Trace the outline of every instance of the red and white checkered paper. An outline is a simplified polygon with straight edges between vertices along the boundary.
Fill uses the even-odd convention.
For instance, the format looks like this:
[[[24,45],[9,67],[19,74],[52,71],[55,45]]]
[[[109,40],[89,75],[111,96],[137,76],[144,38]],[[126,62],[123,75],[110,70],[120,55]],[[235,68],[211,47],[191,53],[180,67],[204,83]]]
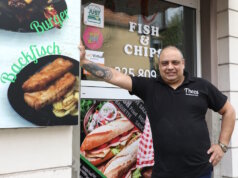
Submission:
[[[136,167],[139,168],[147,167],[155,165],[154,164],[154,151],[153,147],[152,136],[150,124],[148,118],[149,117],[146,117],[144,129],[143,133],[140,138],[138,151],[137,154],[137,162]]]

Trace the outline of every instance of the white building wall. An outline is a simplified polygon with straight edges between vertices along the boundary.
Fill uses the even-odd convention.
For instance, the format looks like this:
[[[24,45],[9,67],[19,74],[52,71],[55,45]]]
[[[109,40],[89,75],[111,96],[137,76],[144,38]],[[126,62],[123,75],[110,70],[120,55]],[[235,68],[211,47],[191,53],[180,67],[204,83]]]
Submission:
[[[66,168],[61,168],[47,169],[35,171],[29,171],[21,173],[16,173],[4,175],[0,176],[2,178],[64,178],[71,177],[71,168],[70,168],[64,167]]]
[[[27,129],[4,129],[0,130],[0,178],[18,178],[16,177],[26,178],[30,177],[33,178],[37,178],[41,175],[45,175],[41,177],[61,178],[62,177],[67,178],[71,178],[72,156],[72,127],[66,126],[60,127],[37,128]]]
[[[238,81],[237,83],[238,77],[238,52],[237,54],[238,46],[238,0],[217,0],[217,33],[218,47],[217,45],[218,53],[218,85],[221,90],[228,96],[230,101],[238,114]],[[225,155],[222,161],[221,166],[222,167],[221,171],[222,177],[238,178],[238,119],[236,119],[235,129],[232,136],[228,151]]]

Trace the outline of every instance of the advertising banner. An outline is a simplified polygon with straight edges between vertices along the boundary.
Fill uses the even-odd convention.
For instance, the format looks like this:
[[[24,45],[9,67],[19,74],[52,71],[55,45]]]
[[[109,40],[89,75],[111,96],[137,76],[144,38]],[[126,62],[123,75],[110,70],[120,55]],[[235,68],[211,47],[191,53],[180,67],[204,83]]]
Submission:
[[[80,14],[76,15],[80,6],[80,1],[74,0],[63,0],[53,1],[43,0],[39,1],[35,0],[2,0],[0,4],[0,54],[1,58],[0,63],[0,97],[1,101],[0,128],[14,128],[43,126],[66,125],[78,125],[79,77],[79,56],[77,46],[80,40]]]
[[[81,92],[80,113],[81,140],[80,149],[80,177],[85,178],[83,177],[132,178],[142,177],[147,178],[151,177],[152,169],[154,162],[154,153],[150,125],[146,114],[146,110],[143,103],[137,98],[129,95],[128,91],[123,91],[99,80],[87,71],[82,68],[81,75],[82,82],[81,85]],[[153,22],[147,24],[141,21],[139,10],[141,9],[140,4],[136,1],[121,1],[99,2],[88,0],[82,1],[82,24],[81,28],[82,40],[86,48],[86,59],[102,66],[107,66],[115,69],[127,75],[143,77],[157,77],[157,62],[162,46],[160,35],[160,23],[156,23],[161,19],[161,14],[154,10],[151,12],[156,14],[156,18]],[[132,2],[136,2],[134,8],[128,9]]]
[[[119,101],[114,101],[81,99],[80,107],[81,111],[80,121],[81,129],[80,164],[80,177],[106,177],[110,178],[133,177],[140,175],[148,174],[151,170],[153,163],[153,154],[152,156],[153,148],[151,134],[150,132],[144,133],[145,122],[149,120],[146,119],[146,112],[143,103],[140,101],[131,101],[127,100]],[[146,144],[147,150],[151,150],[151,154],[144,154],[141,149],[144,148],[143,142],[148,139],[148,144]]]

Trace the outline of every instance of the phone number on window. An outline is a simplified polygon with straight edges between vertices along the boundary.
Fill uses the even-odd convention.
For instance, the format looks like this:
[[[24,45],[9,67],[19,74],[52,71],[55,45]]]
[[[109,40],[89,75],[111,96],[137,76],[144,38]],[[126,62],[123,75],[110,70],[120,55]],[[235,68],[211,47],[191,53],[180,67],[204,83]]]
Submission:
[[[155,70],[151,70],[145,69],[147,70],[142,69],[138,69],[137,73],[138,75],[136,76],[143,77],[149,77],[149,78],[151,77],[156,78],[156,72]],[[135,72],[134,68],[130,68],[122,67],[123,68],[119,67],[115,67],[116,71],[117,69],[118,71],[123,73],[127,75],[135,76]]]

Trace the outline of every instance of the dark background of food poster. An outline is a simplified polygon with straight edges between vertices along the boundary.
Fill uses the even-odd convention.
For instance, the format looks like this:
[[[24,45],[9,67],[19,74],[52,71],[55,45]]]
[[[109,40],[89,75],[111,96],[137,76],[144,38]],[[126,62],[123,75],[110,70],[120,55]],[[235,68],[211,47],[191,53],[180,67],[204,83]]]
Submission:
[[[80,156],[80,177],[83,178],[98,178],[105,177],[102,172],[101,172],[95,167],[85,158],[84,157]]]
[[[138,128],[141,133],[143,132],[146,117],[146,113],[145,108],[142,101],[136,100],[135,101],[129,100],[114,100],[116,101],[110,100],[101,100],[85,99],[81,99],[80,104],[80,112],[81,140],[80,138],[81,145],[84,140],[86,135],[85,132],[87,132],[87,122],[91,116],[92,119],[93,114],[101,111],[99,110],[109,103],[113,104],[117,110],[117,112],[119,111],[120,112],[126,117]],[[86,157],[85,159],[81,154],[80,164],[80,168],[84,167],[80,171],[80,175],[81,177],[85,177],[90,176],[89,174],[90,174],[94,175],[92,177],[96,176],[96,177],[100,176],[95,169],[98,169],[97,168],[87,161],[85,161]],[[86,174],[87,170],[88,168],[88,174]]]
[[[7,23],[9,23],[9,30],[3,29],[0,26],[0,54],[1,58],[0,63],[0,76],[4,73],[8,74],[13,72],[11,68],[13,64],[19,65],[18,59],[23,57],[22,53],[31,55],[30,46],[36,46],[32,48],[36,54],[36,47],[41,54],[41,47],[45,48],[49,46],[53,46],[54,42],[59,48],[60,54],[69,58],[73,59],[77,65],[79,62],[79,53],[77,47],[79,43],[80,39],[80,17],[79,10],[81,6],[80,1],[76,0],[66,0],[67,7],[68,11],[68,17],[70,18],[64,20],[63,25],[61,29],[55,28],[52,29],[39,34],[35,32],[16,32],[12,31],[11,25],[17,25],[15,24],[10,24],[14,22],[14,20],[7,20]],[[13,108],[9,101],[8,91],[10,86],[11,82],[7,81],[4,83],[0,81],[0,98],[1,102],[0,123],[0,128],[15,128],[28,127],[60,125],[74,125],[78,123],[77,117],[71,121],[65,120],[61,118],[53,120],[50,111],[40,112],[42,115],[42,119],[33,117],[28,119],[21,114]],[[3,2],[8,1],[6,0],[0,2],[0,10],[1,18],[6,17],[2,14],[11,12],[8,7],[1,6]],[[38,16],[39,15],[35,15],[29,19],[33,21],[42,19],[33,19],[43,15],[44,9],[39,7],[37,10],[37,13],[42,13]],[[36,67],[41,63],[35,64],[32,62],[19,71],[24,71],[30,64],[34,70],[40,70]],[[53,58],[51,57],[46,57],[42,63],[46,63]],[[20,24],[18,30],[22,31],[22,27]],[[16,94],[15,98],[18,99],[19,95]],[[76,66],[75,71],[80,66]],[[45,55],[50,56],[47,52]],[[21,104],[15,103],[16,106]],[[15,18],[14,14],[10,14]],[[24,24],[29,26],[29,23]],[[57,12],[58,15],[61,12]],[[26,30],[29,27],[25,27]],[[25,61],[22,59],[23,63]],[[37,71],[32,71],[33,73]],[[27,112],[27,109],[24,111]]]

